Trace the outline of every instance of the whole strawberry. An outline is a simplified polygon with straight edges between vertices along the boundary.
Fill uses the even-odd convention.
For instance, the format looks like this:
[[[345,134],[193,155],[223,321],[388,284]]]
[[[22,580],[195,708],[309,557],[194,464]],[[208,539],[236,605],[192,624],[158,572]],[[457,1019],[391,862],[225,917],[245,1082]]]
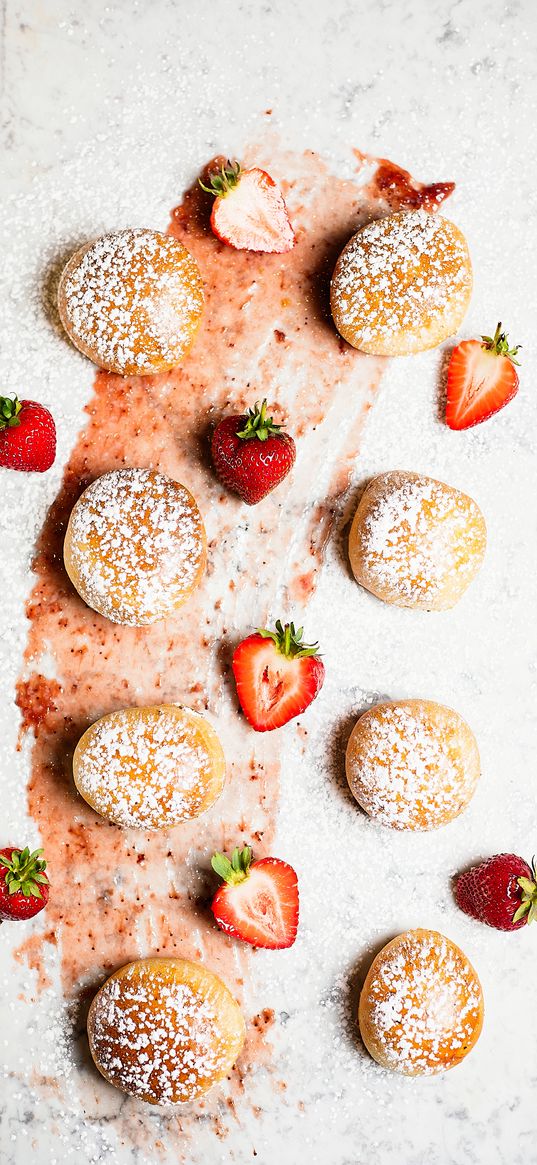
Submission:
[[[56,450],[56,430],[53,418],[49,411],[39,403],[26,400],[21,401],[16,397],[0,397],[0,466],[26,472],[44,472],[49,469],[55,460]]]
[[[289,473],[296,459],[296,447],[293,439],[267,416],[267,401],[263,400],[261,407],[257,404],[245,414],[228,416],[218,424],[213,434],[211,450],[215,471],[225,486],[238,494],[248,505],[256,504],[277,486]]]
[[[455,897],[460,908],[469,915],[497,929],[509,931],[518,929],[537,918],[537,869],[535,857],[531,867],[519,856],[512,854],[501,854],[490,858],[460,875],[455,885]]]
[[[28,847],[21,849],[9,846],[0,851],[0,920],[26,920],[37,914],[46,906],[49,895],[49,882],[45,871],[47,863],[41,856],[44,850],[39,849],[31,853]]]

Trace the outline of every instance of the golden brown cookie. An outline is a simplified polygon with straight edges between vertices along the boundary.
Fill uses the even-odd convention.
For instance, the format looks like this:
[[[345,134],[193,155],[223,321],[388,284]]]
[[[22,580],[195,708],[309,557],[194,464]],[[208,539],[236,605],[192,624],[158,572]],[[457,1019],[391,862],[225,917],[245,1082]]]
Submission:
[[[157,231],[142,228],[123,230],[107,234],[85,245],[72,256],[62,273],[58,295],[59,312],[63,324],[74,345],[98,366],[122,375],[152,374],[172,368],[180,362],[192,344],[200,322],[203,306],[203,290],[200,272],[196,261],[178,240]]]

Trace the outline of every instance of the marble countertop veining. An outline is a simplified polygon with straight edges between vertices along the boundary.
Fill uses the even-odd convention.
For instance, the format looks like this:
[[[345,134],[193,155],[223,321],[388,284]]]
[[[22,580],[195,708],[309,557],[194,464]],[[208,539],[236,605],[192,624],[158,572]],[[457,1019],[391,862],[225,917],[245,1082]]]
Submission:
[[[306,758],[287,747],[279,817],[279,851],[302,870],[302,937],[293,949],[253,960],[251,1000],[276,1011],[272,1036],[279,1089],[268,1073],[248,1082],[258,1113],[245,1109],[223,1141],[202,1121],[194,1140],[167,1142],[157,1114],[141,1105],[138,1124],[119,1131],[116,1097],[104,1085],[84,1110],[78,1101],[77,1074],[91,1073],[82,1039],[75,1048],[60,1017],[57,953],[50,947],[48,988],[39,998],[31,969],[12,958],[22,930],[0,927],[1,1164],[143,1165],[230,1161],[290,1165],[304,1159],[319,1165],[537,1165],[537,1009],[533,1004],[537,927],[509,936],[478,926],[457,911],[448,888],[452,874],[480,856],[511,849],[529,857],[536,850],[537,654],[536,619],[537,361],[535,356],[537,197],[537,10],[533,0],[285,0],[198,1],[2,0],[3,167],[1,384],[52,406],[59,424],[58,460],[45,477],[2,476],[0,584],[0,743],[3,836],[8,840],[34,828],[24,817],[29,746],[18,752],[13,696],[25,642],[24,600],[31,583],[28,566],[35,537],[57,490],[91,390],[93,371],[52,329],[43,303],[50,272],[77,242],[107,228],[142,223],[165,227],[169,209],[204,162],[217,151],[240,155],[243,145],[275,133],[284,146],[316,149],[350,171],[350,146],[394,159],[423,180],[455,179],[458,189],[448,209],[469,237],[477,282],[464,333],[485,331],[501,318],[523,348],[522,391],[498,419],[459,439],[437,421],[438,351],[389,365],[362,443],[357,481],[394,466],[424,470],[475,495],[487,518],[490,545],[480,581],[447,619],[381,606],[351,583],[333,546],[310,615],[328,664],[327,697],[315,712]],[[336,728],[378,695],[427,696],[459,709],[480,741],[484,778],[469,812],[436,835],[388,835],[357,814],[344,791]],[[443,930],[467,951],[483,982],[487,1012],[482,1039],[461,1067],[445,1076],[414,1081],[388,1076],[366,1057],[354,1033],[357,991],[374,951],[391,935],[417,924]]]

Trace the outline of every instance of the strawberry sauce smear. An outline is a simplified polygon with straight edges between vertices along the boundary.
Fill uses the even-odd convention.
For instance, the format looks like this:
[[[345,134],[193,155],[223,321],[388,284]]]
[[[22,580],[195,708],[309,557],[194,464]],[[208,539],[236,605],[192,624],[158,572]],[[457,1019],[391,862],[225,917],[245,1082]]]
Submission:
[[[254,733],[238,709],[231,673],[232,650],[241,639],[279,613],[302,622],[322,568],[324,552],[356,461],[364,422],[375,396],[385,361],[354,352],[336,334],[329,313],[329,280],[340,249],[363,223],[396,207],[415,206],[421,184],[387,181],[384,161],[368,183],[363,178],[365,159],[358,155],[357,180],[335,177],[317,155],[276,151],[266,146],[247,151],[242,164],[266,167],[281,182],[297,241],[289,254],[263,255],[233,250],[217,240],[208,226],[212,200],[196,185],[173,212],[169,231],[196,255],[205,284],[206,306],[198,340],[180,367],[154,378],[123,378],[98,371],[84,426],[66,468],[61,490],[46,519],[34,562],[35,583],[27,608],[30,626],[19,698],[25,728],[35,732],[28,792],[29,811],[37,824],[57,893],[50,896],[41,951],[21,948],[20,955],[38,969],[50,948],[51,931],[57,940],[63,990],[67,1000],[87,999],[112,969],[143,955],[175,955],[205,960],[242,1002],[250,1036],[230,1086],[237,1094],[230,1108],[246,1103],[240,1081],[267,1054],[258,1025],[253,1024],[247,989],[251,959],[262,980],[262,959],[218,932],[207,903],[214,890],[210,854],[252,841],[257,857],[272,853],[277,814],[280,740],[278,733]],[[87,608],[72,589],[62,564],[63,538],[72,505],[88,483],[104,472],[125,466],[155,467],[185,484],[196,497],[208,531],[208,569],[198,590],[172,619],[143,630],[114,625]],[[227,785],[219,802],[199,819],[160,835],[119,828],[98,817],[75,792],[71,770],[73,750],[83,731],[97,718],[120,707],[175,701],[207,714],[220,736],[227,761]],[[229,412],[240,413],[263,397],[297,442],[297,461],[288,479],[256,507],[249,507],[222,487],[210,467],[209,444],[214,425]],[[77,1077],[87,1115],[97,1118],[104,1098],[122,1136],[132,1143],[136,1103],[116,1094],[90,1069]],[[201,1110],[214,1117],[216,1134],[222,1135],[221,1088],[190,1115],[160,1117],[161,1136],[188,1136]],[[55,682],[42,680],[50,657],[54,659]]]

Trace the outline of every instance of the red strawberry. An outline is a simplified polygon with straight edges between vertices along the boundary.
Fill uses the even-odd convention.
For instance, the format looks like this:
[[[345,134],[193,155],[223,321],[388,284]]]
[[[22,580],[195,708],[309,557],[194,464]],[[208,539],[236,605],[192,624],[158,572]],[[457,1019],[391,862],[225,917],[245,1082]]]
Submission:
[[[237,161],[229,161],[219,171],[209,175],[209,187],[200,182],[202,189],[215,196],[211,217],[211,228],[219,239],[233,248],[260,252],[281,253],[290,251],[294,245],[295,239],[281,190],[268,173],[256,167],[244,171]]]
[[[297,875],[291,866],[285,862],[271,857],[252,862],[252,849],[246,845],[242,851],[235,847],[230,861],[224,854],[216,853],[212,859],[212,867],[224,881],[214,896],[211,908],[219,927],[229,935],[257,947],[273,949],[289,948],[294,942],[297,934],[299,907]]]
[[[474,918],[500,930],[515,930],[537,919],[537,865],[534,857],[533,869],[519,856],[512,854],[500,854],[480,863],[458,877],[455,889],[456,900],[460,908]]]
[[[49,411],[43,406],[35,402],[0,396],[0,466],[17,470],[31,472],[44,472],[49,469],[55,460],[56,448],[56,430],[54,421]]]
[[[46,906],[49,895],[49,887],[48,876],[44,873],[47,863],[41,857],[43,850],[39,849],[31,853],[28,847],[22,850],[9,846],[0,851],[0,920],[26,920],[37,914]]]
[[[446,420],[449,427],[454,430],[463,430],[483,422],[504,407],[517,394],[519,383],[516,369],[519,346],[510,349],[507,337],[498,323],[494,337],[482,336],[480,340],[465,340],[454,349],[448,366]]]
[[[238,494],[246,502],[251,505],[258,503],[282,481],[290,471],[296,459],[296,447],[293,439],[267,416],[267,403],[265,399],[259,409],[258,403],[244,415],[235,415],[227,417],[217,425],[213,435],[211,449],[214,468],[223,484]]]
[[[239,701],[246,718],[256,731],[265,731],[279,728],[303,713],[317,695],[324,681],[324,666],[317,654],[318,645],[307,645],[302,642],[303,628],[296,630],[293,623],[283,625],[278,619],[274,632],[260,629],[240,643],[234,652],[232,664]]]

